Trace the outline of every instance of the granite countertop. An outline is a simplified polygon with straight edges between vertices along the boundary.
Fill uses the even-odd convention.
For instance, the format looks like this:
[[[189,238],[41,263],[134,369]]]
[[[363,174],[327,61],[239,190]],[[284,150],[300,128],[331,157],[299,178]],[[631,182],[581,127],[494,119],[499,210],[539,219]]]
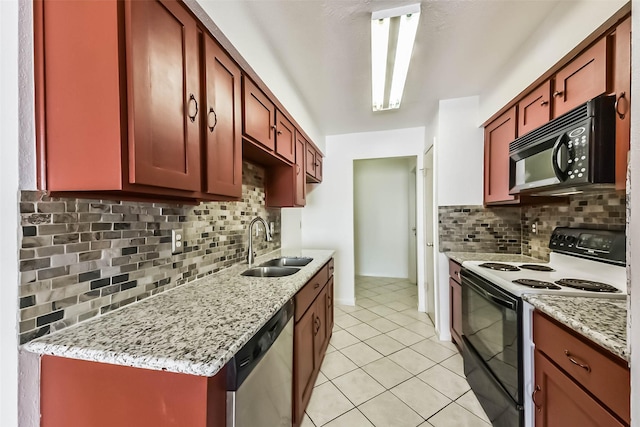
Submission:
[[[601,346],[629,362],[629,354],[627,348],[627,299],[619,299],[549,295],[524,295],[523,299],[531,303],[534,307]]]
[[[27,343],[22,348],[30,352],[113,364],[203,376],[214,376],[254,334],[305,284],[309,281],[334,254],[332,250],[302,250],[294,254],[278,250],[255,259],[257,264],[282,255],[307,256],[314,258],[312,262],[293,275],[279,278],[260,278],[239,276],[248,266],[242,263],[196,281],[146,299],[108,314]]]
[[[475,261],[498,262],[547,262],[542,260],[520,254],[491,253],[473,252],[443,252],[447,257],[460,264],[461,264],[465,261]]]

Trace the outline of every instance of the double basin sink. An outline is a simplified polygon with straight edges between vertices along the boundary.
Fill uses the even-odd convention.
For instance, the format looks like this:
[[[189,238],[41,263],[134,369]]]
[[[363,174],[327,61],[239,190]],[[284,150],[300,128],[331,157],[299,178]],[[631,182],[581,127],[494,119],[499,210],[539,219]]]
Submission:
[[[299,271],[301,267],[305,266],[311,262],[314,258],[304,257],[279,257],[263,263],[256,267],[251,268],[241,273],[242,276],[259,277],[282,277],[292,275]]]

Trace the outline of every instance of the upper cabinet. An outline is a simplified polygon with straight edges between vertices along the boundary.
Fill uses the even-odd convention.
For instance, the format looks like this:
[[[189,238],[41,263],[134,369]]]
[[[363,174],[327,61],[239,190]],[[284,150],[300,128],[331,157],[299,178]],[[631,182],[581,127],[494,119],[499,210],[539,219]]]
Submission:
[[[513,107],[485,127],[484,134],[485,141],[484,154],[484,204],[503,204],[516,203],[518,200],[516,196],[509,195],[510,172],[509,143],[515,139],[516,135],[516,108]]]
[[[611,68],[608,59],[608,37],[603,37],[589,48],[556,73],[554,78],[553,105],[553,118],[558,117],[589,100],[608,91],[607,83]]]
[[[616,97],[616,189],[623,190],[626,188],[626,177],[628,161],[628,155],[630,148],[630,119],[631,99],[630,95],[631,79],[631,19],[629,16],[617,26],[614,33],[615,40],[614,57],[614,89]]]
[[[306,153],[306,176],[307,182],[318,183],[322,181],[323,171],[322,155],[312,144],[307,144]]]
[[[40,187],[54,192],[107,191],[114,195],[163,199],[214,200],[240,196],[241,160],[239,123],[240,101],[239,70],[180,2],[173,0],[129,1],[74,2],[36,1],[36,56],[39,78],[36,84],[38,111],[38,136],[41,173],[46,170]]]
[[[205,192],[222,195],[234,198],[240,198],[242,191],[242,128],[241,105],[241,70],[229,57],[212,37],[205,33],[203,37],[204,61],[203,71],[204,85],[204,109],[203,114],[205,142],[204,147],[206,160]]]
[[[548,122],[551,118],[551,82],[549,79],[526,96],[517,104],[518,117],[517,132],[517,136],[519,137],[540,126]]]
[[[200,114],[199,37],[197,23],[179,3],[171,1],[133,1],[125,3],[125,61],[127,65],[127,85],[129,116],[128,141],[130,157],[129,179],[131,183],[194,191],[200,190]]]
[[[301,133],[283,107],[265,94],[268,90],[245,77],[236,59],[229,55],[181,0],[110,0],[87,2],[36,0],[34,4],[34,31],[36,90],[36,125],[39,188],[53,192],[82,193],[98,196],[107,193],[109,197],[194,202],[202,200],[233,200],[242,197],[242,156],[268,167],[286,165],[288,178],[294,179],[294,164],[304,164],[305,148],[296,153],[296,134]],[[289,205],[304,205],[304,193],[287,195]]]
[[[485,125],[485,163],[484,204],[489,205],[510,204],[533,200],[525,196],[521,197],[509,195],[509,143],[594,98],[604,94],[616,94],[616,189],[625,189],[630,136],[630,81],[631,77],[630,58],[631,47],[630,38],[630,17],[621,10],[600,32],[589,37],[583,44],[583,50],[573,57],[558,63],[535,83],[532,90],[508,104],[500,115],[489,120]],[[539,198],[534,200],[543,201]]]

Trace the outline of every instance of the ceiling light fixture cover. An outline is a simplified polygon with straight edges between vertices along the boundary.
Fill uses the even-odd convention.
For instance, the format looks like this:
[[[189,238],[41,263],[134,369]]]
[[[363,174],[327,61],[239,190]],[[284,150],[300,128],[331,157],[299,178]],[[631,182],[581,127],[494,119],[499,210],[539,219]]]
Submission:
[[[373,111],[378,111],[399,108],[403,92],[418,25],[420,10],[420,3],[402,7],[373,12],[371,25],[372,37],[372,105]],[[397,29],[397,37],[392,37],[392,42],[397,41],[395,48],[389,44],[391,23],[391,19],[399,21],[399,25],[392,26]],[[392,75],[387,106],[384,105],[388,75]],[[389,51],[395,51],[395,56],[392,63],[388,63]],[[391,73],[387,68],[392,68]]]

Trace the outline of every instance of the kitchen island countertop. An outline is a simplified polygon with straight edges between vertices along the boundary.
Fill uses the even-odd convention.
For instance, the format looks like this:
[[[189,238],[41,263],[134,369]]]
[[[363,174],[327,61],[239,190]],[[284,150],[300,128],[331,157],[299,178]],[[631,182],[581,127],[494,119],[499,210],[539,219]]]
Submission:
[[[627,299],[619,299],[549,295],[526,295],[522,297],[537,309],[616,355],[629,362],[629,356],[627,348]]]
[[[460,264],[461,264],[465,261],[475,261],[498,262],[536,262],[538,263],[547,261],[520,254],[493,253],[475,252],[457,252],[451,251],[449,252],[443,252],[448,258]]]
[[[27,343],[21,349],[34,353],[142,368],[203,376],[214,376],[255,333],[323,267],[335,253],[330,250],[304,250],[294,253],[278,250],[257,258],[255,265],[273,258],[287,255],[312,257],[313,261],[291,276],[276,278],[245,277],[240,275],[249,265],[242,263],[102,316]]]

